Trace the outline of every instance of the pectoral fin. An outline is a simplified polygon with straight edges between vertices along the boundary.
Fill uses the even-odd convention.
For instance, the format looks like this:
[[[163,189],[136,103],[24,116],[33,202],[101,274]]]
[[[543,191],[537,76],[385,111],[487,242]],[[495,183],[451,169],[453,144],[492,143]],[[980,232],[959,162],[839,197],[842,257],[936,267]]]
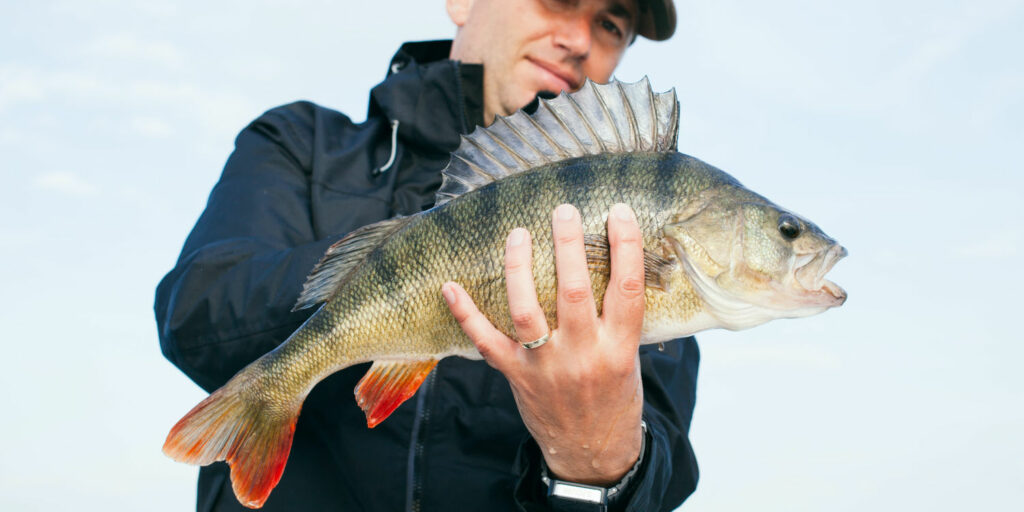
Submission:
[[[647,287],[663,291],[668,291],[671,273],[676,268],[676,261],[660,255],[652,251],[644,249],[645,283]],[[584,238],[585,250],[589,269],[593,272],[606,273],[610,273],[610,251],[608,239],[605,235],[587,234]]]
[[[375,361],[369,370],[355,387],[355,394],[357,402],[366,415],[368,427],[372,428],[384,420],[402,403],[413,396],[422,383],[437,364],[437,360],[431,359],[424,361]]]

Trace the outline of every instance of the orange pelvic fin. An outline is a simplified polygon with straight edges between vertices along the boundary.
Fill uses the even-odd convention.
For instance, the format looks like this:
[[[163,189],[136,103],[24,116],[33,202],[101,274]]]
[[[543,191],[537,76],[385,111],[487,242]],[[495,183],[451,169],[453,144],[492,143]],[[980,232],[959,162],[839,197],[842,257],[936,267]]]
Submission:
[[[170,431],[163,447],[163,453],[177,461],[198,465],[205,465],[221,460],[227,461],[235,494],[240,503],[250,508],[260,508],[280,479],[289,454],[301,402],[293,407],[248,400],[259,393],[242,393],[245,387],[251,385],[246,377],[246,368],[224,386],[216,391],[191,410]]]
[[[424,361],[376,361],[356,386],[355,393],[357,402],[366,415],[368,427],[373,428],[385,419],[402,403],[414,395],[417,390],[439,361],[431,359]]]

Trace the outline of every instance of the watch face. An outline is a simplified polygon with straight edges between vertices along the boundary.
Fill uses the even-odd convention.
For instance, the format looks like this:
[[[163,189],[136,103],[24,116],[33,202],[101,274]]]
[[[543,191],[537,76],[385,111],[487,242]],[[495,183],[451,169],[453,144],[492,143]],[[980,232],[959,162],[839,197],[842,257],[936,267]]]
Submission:
[[[553,480],[551,486],[550,491],[551,495],[560,498],[571,499],[596,504],[606,504],[606,489],[599,487]]]

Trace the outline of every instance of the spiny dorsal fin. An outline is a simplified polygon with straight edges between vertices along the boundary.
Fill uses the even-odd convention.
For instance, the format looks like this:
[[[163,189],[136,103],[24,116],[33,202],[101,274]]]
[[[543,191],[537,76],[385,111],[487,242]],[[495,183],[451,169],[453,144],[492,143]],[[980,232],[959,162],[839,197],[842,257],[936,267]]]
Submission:
[[[461,143],[443,172],[443,183],[436,196],[435,204],[440,205],[467,192],[503,178],[541,165],[571,158],[604,153],[647,152],[668,152],[677,150],[678,106],[674,89],[661,93],[653,93],[648,80],[645,76],[638,82],[627,84],[614,80],[604,85],[596,84],[588,79],[582,88],[572,93],[563,93],[551,100],[541,100],[537,110],[532,116],[520,111],[508,117],[499,116],[489,127],[477,127],[471,134],[462,137]]]
[[[330,299],[352,270],[362,263],[369,254],[387,238],[407,223],[413,217],[397,217],[362,227],[350,233],[339,241],[330,246],[319,262],[314,266],[292,311],[308,308]]]

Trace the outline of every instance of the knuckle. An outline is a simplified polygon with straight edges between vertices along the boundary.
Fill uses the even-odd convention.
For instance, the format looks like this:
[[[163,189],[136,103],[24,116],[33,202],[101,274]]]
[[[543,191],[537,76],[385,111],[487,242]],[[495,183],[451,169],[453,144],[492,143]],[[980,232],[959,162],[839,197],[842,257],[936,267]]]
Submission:
[[[618,365],[610,366],[606,373],[605,377],[612,381],[622,382],[630,379],[633,372],[632,368],[628,366]]]
[[[512,257],[506,258],[505,265],[505,269],[506,275],[518,275],[530,270],[525,259]]]
[[[604,373],[599,366],[593,365],[589,365],[581,370],[578,375],[582,382],[592,382],[602,380],[606,377]]]
[[[624,297],[630,299],[634,299],[643,295],[646,287],[644,279],[635,277],[626,277],[620,281],[619,286],[620,294]]]
[[[591,295],[591,288],[581,283],[566,285],[560,292],[563,300],[570,304],[578,304],[583,303],[590,299]]]
[[[489,344],[481,342],[480,340],[473,340],[477,350],[480,354],[487,362],[493,366],[499,364],[495,359],[495,353]]]
[[[453,310],[452,314],[455,319],[465,331],[468,326],[466,325],[471,316],[470,311],[458,309],[460,310]]]
[[[503,373],[505,372],[509,362],[505,353],[501,348],[509,340],[503,336],[496,336],[484,335],[482,336],[472,336],[471,339],[477,351],[490,366]]]
[[[631,377],[635,371],[635,356],[632,354],[627,354],[620,358],[618,358],[609,366],[609,371],[616,379],[625,379]]]
[[[554,236],[554,238],[556,245],[570,245],[579,242],[582,238],[582,234],[575,230],[559,230]]]
[[[614,381],[624,379],[633,373],[633,357],[629,354],[621,354],[616,351],[609,351],[598,364],[598,371],[602,379]]]
[[[576,365],[569,365],[563,372],[561,377],[570,384],[574,386],[586,382],[586,375],[588,372],[586,368]]]
[[[615,236],[615,243],[618,245],[628,249],[634,249],[642,245],[642,239],[640,231],[637,229],[631,229],[629,230],[617,230]]]
[[[606,383],[610,377],[609,373],[604,365],[597,361],[591,361],[589,364],[581,365],[573,370],[570,376],[577,392],[585,395],[595,392],[601,383]]]
[[[484,359],[490,360],[493,353],[489,345],[476,338],[471,338],[477,350]]]
[[[524,310],[526,311],[511,312],[510,316],[513,323],[517,328],[530,327],[535,323],[536,313],[530,310]]]

